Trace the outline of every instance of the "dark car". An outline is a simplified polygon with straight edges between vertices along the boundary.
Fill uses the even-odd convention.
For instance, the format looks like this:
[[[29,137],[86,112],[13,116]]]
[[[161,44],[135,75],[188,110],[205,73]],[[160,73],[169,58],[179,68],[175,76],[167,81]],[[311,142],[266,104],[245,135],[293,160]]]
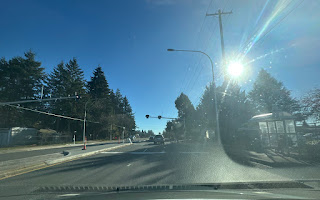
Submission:
[[[150,139],[147,141],[152,142],[154,141],[154,137],[152,136],[148,138]]]
[[[155,136],[154,137],[154,144],[164,144],[164,140],[165,142],[163,135],[157,135]]]

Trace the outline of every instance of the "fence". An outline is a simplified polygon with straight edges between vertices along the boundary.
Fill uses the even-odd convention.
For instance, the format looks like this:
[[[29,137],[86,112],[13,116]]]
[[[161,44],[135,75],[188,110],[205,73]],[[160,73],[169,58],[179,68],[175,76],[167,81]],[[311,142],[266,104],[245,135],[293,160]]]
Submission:
[[[0,131],[0,147],[11,146],[32,145],[43,145],[52,144],[71,143],[73,140],[72,136],[66,135],[67,134],[57,133],[56,131],[48,129],[44,129],[38,130],[33,128],[13,127],[11,128],[1,128]]]

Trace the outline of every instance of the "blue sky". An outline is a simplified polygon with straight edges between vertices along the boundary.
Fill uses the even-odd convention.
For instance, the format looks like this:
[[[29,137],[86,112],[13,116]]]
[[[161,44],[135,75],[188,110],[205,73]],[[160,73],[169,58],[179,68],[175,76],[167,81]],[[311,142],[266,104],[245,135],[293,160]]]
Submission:
[[[233,15],[223,16],[224,33],[227,59],[232,60],[245,54],[246,41],[257,40],[244,57],[243,62],[255,61],[245,66],[245,73],[238,80],[244,90],[249,90],[260,68],[265,68],[275,77],[283,82],[292,92],[293,96],[298,98],[310,89],[319,86],[319,77],[320,25],[320,2],[316,0],[300,1],[282,1],[228,0],[224,1],[212,0],[129,0],[86,1],[76,0],[34,1],[0,1],[3,9],[0,13],[0,56],[9,59],[31,49],[37,53],[37,59],[40,60],[48,73],[62,60],[67,61],[75,56],[85,73],[86,80],[90,78],[93,70],[100,64],[112,89],[119,88],[129,99],[134,111],[139,129],[147,130],[162,131],[166,124],[165,120],[145,119],[146,114],[173,117],[178,115],[173,103],[180,92],[186,93],[194,104],[197,105],[205,86],[210,83],[212,75],[208,59],[199,54],[176,52],[166,52],[167,48],[202,50],[208,53],[215,62],[215,70],[218,84],[222,82],[221,69],[221,55],[218,19],[214,17],[205,17],[206,12],[213,13],[220,9],[227,11],[233,10]],[[285,15],[299,4],[288,16]],[[263,37],[271,28],[270,33]]]

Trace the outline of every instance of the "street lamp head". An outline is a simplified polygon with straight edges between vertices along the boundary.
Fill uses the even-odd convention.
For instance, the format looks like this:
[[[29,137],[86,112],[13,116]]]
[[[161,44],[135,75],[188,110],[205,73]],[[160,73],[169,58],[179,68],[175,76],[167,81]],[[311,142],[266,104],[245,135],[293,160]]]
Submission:
[[[167,49],[167,51],[175,51],[175,49]]]

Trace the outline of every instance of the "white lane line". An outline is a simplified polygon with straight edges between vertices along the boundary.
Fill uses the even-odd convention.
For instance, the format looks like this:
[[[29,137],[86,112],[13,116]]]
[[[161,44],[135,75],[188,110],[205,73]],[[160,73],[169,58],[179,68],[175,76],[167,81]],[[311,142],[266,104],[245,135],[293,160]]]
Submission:
[[[81,194],[65,194],[61,195],[57,195],[60,197],[68,197],[79,196]]]
[[[171,153],[169,152],[162,151],[160,152],[147,152],[147,149],[143,150],[145,151],[139,152],[102,152],[100,153],[109,154],[128,154],[143,155],[161,154]],[[174,154],[176,153],[181,154],[208,154],[211,152],[170,152]]]
[[[206,154],[211,152],[180,152],[178,153],[185,154]]]
[[[131,154],[137,154],[144,155],[157,154],[163,154],[166,152],[128,152]]]
[[[100,153],[111,154],[121,154],[126,152],[102,152]]]

